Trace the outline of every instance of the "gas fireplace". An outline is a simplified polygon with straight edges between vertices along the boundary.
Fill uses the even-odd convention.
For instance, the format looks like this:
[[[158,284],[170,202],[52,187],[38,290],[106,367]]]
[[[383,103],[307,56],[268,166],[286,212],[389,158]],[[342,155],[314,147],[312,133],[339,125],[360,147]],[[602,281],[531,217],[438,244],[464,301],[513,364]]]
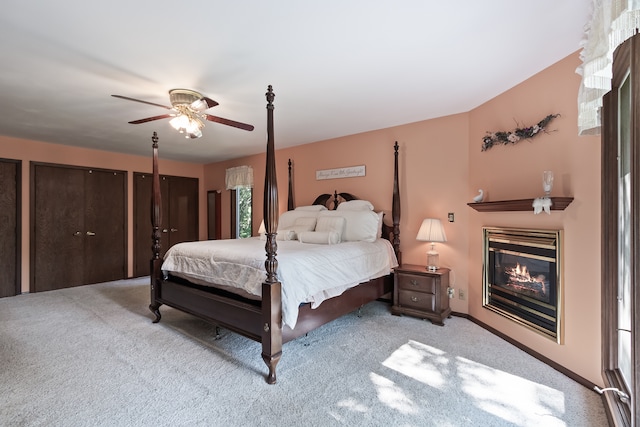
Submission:
[[[484,245],[483,264],[484,268],[483,287],[483,306],[504,316],[560,343],[561,339],[561,306],[562,286],[561,263],[561,231],[513,229],[483,227]]]

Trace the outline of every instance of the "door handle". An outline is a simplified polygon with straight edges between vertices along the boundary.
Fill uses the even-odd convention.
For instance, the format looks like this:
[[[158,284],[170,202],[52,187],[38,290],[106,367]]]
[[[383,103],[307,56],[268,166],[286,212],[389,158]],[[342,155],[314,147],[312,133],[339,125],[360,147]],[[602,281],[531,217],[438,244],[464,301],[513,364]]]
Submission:
[[[171,228],[171,232],[177,232],[178,230],[179,229],[173,228]]]
[[[88,236],[95,236],[96,234],[96,233],[89,231],[87,231],[86,234]]]
[[[168,233],[169,230],[167,229],[163,229],[162,232],[164,233]]]
[[[77,231],[72,235],[75,236],[80,236],[82,234],[81,231]]]

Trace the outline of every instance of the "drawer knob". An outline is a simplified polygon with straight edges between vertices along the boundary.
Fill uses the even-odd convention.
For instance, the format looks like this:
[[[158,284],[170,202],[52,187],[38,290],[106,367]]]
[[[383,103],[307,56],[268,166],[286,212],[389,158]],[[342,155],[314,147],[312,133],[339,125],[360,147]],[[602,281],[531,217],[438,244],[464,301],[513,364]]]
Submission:
[[[411,296],[411,301],[414,302],[418,302],[419,300],[419,298],[415,296]]]
[[[411,279],[410,282],[413,286],[418,286],[419,284],[419,282],[417,280],[413,279]]]

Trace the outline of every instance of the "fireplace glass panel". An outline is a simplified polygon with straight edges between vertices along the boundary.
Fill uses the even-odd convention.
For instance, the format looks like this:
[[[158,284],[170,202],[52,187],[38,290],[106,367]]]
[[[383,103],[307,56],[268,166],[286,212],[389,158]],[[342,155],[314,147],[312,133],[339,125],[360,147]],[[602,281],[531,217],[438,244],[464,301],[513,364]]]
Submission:
[[[483,291],[485,307],[559,341],[560,320],[559,315],[560,290],[559,267],[559,232],[554,231],[525,230],[484,228],[485,242],[484,268],[485,272]]]

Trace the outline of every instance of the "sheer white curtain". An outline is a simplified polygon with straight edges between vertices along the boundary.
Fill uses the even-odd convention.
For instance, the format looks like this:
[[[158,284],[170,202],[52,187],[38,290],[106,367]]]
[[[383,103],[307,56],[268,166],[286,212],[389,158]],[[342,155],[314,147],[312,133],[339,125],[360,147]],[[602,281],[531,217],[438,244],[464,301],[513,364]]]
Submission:
[[[226,169],[226,175],[225,179],[226,185],[226,189],[229,190],[238,189],[238,187],[248,187],[253,188],[253,171],[252,167],[248,166],[240,166]]]
[[[600,134],[601,119],[598,112],[602,106],[602,96],[611,89],[612,65],[613,53],[618,46],[637,32],[640,27],[640,0],[592,0],[592,14],[591,19],[585,29],[585,36],[582,42],[583,48],[580,55],[583,64],[575,71],[583,77],[578,96],[578,127],[580,135],[595,134]]]

